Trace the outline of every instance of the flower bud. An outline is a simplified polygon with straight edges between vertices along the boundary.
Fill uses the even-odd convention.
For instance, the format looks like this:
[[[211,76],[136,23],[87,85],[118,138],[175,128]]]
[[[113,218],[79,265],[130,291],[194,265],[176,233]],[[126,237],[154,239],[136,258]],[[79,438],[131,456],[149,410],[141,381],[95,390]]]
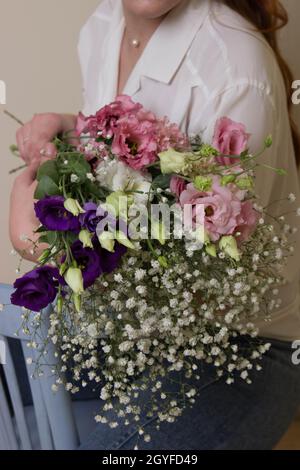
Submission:
[[[100,243],[102,247],[103,248],[112,253],[114,252],[115,242],[115,241],[114,237],[112,233],[107,231],[103,231],[98,237]]]
[[[221,184],[222,186],[226,186],[231,183],[234,183],[236,179],[236,175],[232,174],[228,175],[224,175],[221,179]]]
[[[241,257],[241,255],[238,249],[237,243],[236,239],[232,236],[225,236],[220,240],[219,245],[220,249],[226,254],[236,261],[240,261]]]
[[[195,189],[196,189],[202,192],[206,192],[211,190],[213,181],[211,177],[197,176],[194,180],[193,184],[194,184]]]
[[[115,237],[118,242],[122,245],[130,249],[132,249],[134,250],[135,248],[133,244],[122,231],[117,231]]]
[[[79,313],[81,310],[81,296],[77,294],[74,294],[73,297],[74,304],[77,312]]]
[[[164,256],[160,256],[158,257],[158,261],[160,265],[160,266],[166,269],[169,267],[167,258]]]
[[[244,190],[249,190],[253,189],[254,181],[253,183],[253,178],[248,176],[249,177],[246,177],[240,178],[236,180],[236,185],[239,189]]]
[[[206,249],[206,253],[212,257],[216,258],[217,255],[216,250],[216,246],[212,244],[208,244],[210,245],[207,245],[205,249]]]
[[[65,281],[75,294],[80,294],[84,292],[83,281],[82,271],[78,268],[73,267],[69,268],[64,277]]]
[[[84,248],[93,248],[92,239],[92,234],[87,230],[82,230],[79,234],[79,239],[82,243]]]
[[[270,148],[273,144],[273,140],[272,135],[270,135],[266,138],[265,143],[266,148]]]
[[[62,276],[64,276],[65,273],[68,268],[68,264],[65,262],[60,266],[59,273]]]
[[[47,249],[43,251],[42,255],[38,258],[38,262],[41,264],[42,264],[46,263],[48,259],[51,254],[51,250],[49,249]]]
[[[189,154],[185,153],[179,152],[173,149],[170,149],[166,151],[159,154],[158,155],[160,159],[160,165],[162,174],[171,174],[173,173],[178,174],[182,173],[187,162]]]
[[[76,217],[80,215],[81,214],[85,213],[85,210],[82,208],[77,200],[70,198],[68,199],[66,199],[64,203],[64,206],[67,211],[71,213]]]

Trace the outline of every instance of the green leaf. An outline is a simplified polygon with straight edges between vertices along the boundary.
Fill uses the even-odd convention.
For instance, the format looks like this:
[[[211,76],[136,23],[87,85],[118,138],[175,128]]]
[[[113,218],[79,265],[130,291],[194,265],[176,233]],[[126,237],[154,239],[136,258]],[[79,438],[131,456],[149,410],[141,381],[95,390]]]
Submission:
[[[80,153],[76,152],[67,152],[59,155],[57,159],[57,163],[60,175],[64,175],[69,176],[73,174],[77,175],[81,183],[87,179],[87,174],[91,172],[91,168],[89,164],[86,160],[84,155]]]
[[[158,176],[153,180],[152,187],[156,189],[157,188],[166,189],[170,187],[170,183],[172,176],[171,174],[167,174],[163,175],[162,174]]]
[[[19,151],[19,150],[18,146],[13,144],[14,145],[12,145],[9,147],[11,152],[14,156],[18,157],[20,156]]]
[[[55,232],[50,232],[49,230],[49,232],[42,234],[39,238],[39,243],[45,243],[50,245],[51,246],[55,244],[57,240],[57,233]]]
[[[33,232],[36,233],[38,233],[36,234],[40,233],[44,234],[47,230],[44,226],[42,226],[40,227]]]
[[[50,245],[54,245],[57,241],[57,232],[49,232],[51,231],[47,232],[47,238],[48,242]]]
[[[242,161],[246,160],[249,156],[249,149],[247,149],[240,154],[240,158]]]
[[[69,246],[73,244],[74,242],[78,240],[78,235],[75,234],[71,232],[66,232],[65,237],[65,239],[67,243]]]
[[[45,176],[50,177],[58,186],[59,182],[59,175],[57,165],[55,160],[50,160],[41,165],[40,167],[37,174],[37,180],[40,181]]]
[[[97,200],[105,201],[106,197],[109,195],[110,191],[106,189],[95,184],[89,180],[87,180],[87,181],[84,185],[84,190],[87,195],[96,197]]]
[[[47,235],[43,235],[41,236],[40,236],[38,240],[39,244],[43,244],[44,243],[48,244],[48,240]]]
[[[46,197],[47,196],[51,196],[60,195],[61,193],[58,186],[57,185],[49,176],[42,176],[41,180],[39,182],[35,192],[34,197],[35,199],[40,200]]]

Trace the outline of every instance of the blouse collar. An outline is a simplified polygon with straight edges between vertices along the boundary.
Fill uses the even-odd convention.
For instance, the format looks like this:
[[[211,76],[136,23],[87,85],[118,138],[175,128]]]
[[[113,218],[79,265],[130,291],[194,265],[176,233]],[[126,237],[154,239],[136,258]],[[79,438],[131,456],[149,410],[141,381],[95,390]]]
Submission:
[[[183,60],[193,41],[197,33],[201,27],[208,13],[210,0],[184,0],[164,19],[149,41],[139,60],[133,70],[125,86],[123,93],[132,96],[140,89],[141,83],[141,77],[145,76],[149,78],[166,84],[170,83]],[[103,98],[100,101],[103,105],[114,100],[117,93],[117,83],[119,72],[119,60],[122,40],[125,27],[125,22],[123,12],[122,0],[115,0],[107,40],[104,44],[104,49],[102,67],[102,91],[99,90]]]

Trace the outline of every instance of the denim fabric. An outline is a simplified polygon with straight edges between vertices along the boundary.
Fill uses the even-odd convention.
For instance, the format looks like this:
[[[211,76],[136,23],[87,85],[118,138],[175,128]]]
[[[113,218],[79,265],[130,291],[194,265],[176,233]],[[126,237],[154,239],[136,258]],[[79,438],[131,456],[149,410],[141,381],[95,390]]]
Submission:
[[[111,430],[107,425],[99,424],[79,450],[132,450],[137,443],[140,450],[270,450],[276,445],[289,426],[295,415],[300,404],[300,367],[292,364],[292,350],[290,342],[272,341],[272,347],[263,360],[263,371],[252,373],[253,385],[247,385],[243,380],[236,380],[234,384],[230,386],[226,384],[224,379],[215,377],[213,367],[205,365],[202,372],[201,386],[194,383],[201,389],[193,408],[187,408],[175,423],[161,423],[158,431],[156,417],[147,420],[144,416],[143,424],[146,432],[152,436],[151,442],[146,443],[139,436],[134,426],[126,427],[121,421],[119,427]]]

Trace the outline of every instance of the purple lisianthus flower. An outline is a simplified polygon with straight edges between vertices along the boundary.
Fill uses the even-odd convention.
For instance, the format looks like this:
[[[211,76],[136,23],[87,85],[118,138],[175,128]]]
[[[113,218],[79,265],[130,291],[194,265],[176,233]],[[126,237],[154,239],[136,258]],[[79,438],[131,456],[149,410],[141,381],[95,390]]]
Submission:
[[[99,254],[102,272],[108,274],[112,272],[119,267],[122,258],[127,251],[126,247],[116,242],[114,252],[112,253],[102,248],[96,235],[93,239],[93,244],[98,254]]]
[[[16,280],[14,284],[15,291],[11,296],[11,303],[14,305],[20,306],[35,312],[39,312],[53,302],[57,295],[60,277],[57,269],[49,266],[43,266],[32,271],[26,274],[21,278]]]
[[[72,253],[75,259],[82,271],[83,278],[84,284],[84,289],[86,289],[94,284],[95,280],[103,273],[100,257],[98,252],[90,248],[84,248],[82,243],[80,241],[76,241],[71,248]]]
[[[97,232],[96,231],[97,226],[101,219],[101,216],[97,215],[98,206],[94,203],[90,202],[84,205],[84,207],[85,213],[80,215],[79,219],[82,226],[84,228],[88,230],[93,233]]]
[[[119,267],[121,260],[123,256],[127,251],[127,248],[122,245],[118,243],[115,244],[115,249],[113,253],[111,253],[106,250],[102,249],[100,253],[101,265],[104,273],[108,273],[108,274],[112,272]]]
[[[35,212],[38,219],[45,228],[50,231],[75,231],[75,232],[80,230],[80,225],[79,218],[74,216],[74,215],[65,209],[64,205],[65,199],[61,196],[50,196],[38,201],[35,205]]]

